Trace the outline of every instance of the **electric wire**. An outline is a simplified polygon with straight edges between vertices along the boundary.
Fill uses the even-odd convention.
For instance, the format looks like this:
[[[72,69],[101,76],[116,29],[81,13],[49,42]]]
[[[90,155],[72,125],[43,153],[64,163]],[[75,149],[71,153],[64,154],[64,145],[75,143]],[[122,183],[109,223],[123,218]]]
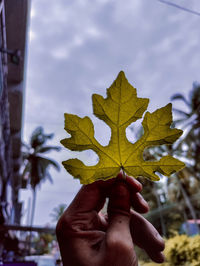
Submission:
[[[183,7],[174,3],[170,2],[166,0],[158,0],[159,2],[167,5],[175,7],[184,11],[190,13],[194,15],[200,16],[200,12],[195,11],[187,8],[185,7]]]

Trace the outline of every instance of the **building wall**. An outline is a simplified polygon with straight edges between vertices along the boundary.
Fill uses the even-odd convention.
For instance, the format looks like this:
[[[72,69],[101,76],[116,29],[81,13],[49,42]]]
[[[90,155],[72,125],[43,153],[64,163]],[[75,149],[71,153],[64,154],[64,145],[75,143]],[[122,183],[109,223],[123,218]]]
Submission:
[[[4,214],[4,218],[8,218],[5,211],[8,202],[7,193],[7,189],[9,185],[9,181],[12,174],[12,167],[11,146],[10,129],[9,106],[8,100],[7,81],[7,57],[5,53],[0,53],[0,208],[3,213],[0,213],[1,221],[3,221],[2,215]],[[0,46],[2,49],[6,49],[6,39],[4,27],[5,27],[5,20],[4,11],[3,7],[0,11]]]
[[[2,38],[3,50],[0,57],[0,65],[2,61],[2,68],[0,68],[0,73],[2,84],[0,91],[0,134],[1,138],[0,143],[0,166],[1,186],[0,195],[3,203],[3,197],[6,198],[2,192],[5,182],[7,187],[10,185],[12,189],[12,209],[11,222],[19,224],[22,204],[18,199],[18,192],[21,185],[20,168],[22,163],[21,152],[21,137],[22,123],[23,107],[24,81],[25,77],[24,72],[26,61],[27,35],[27,30],[30,7],[30,0],[5,0],[7,1],[0,0],[0,7],[3,2],[3,11],[4,19],[1,20],[1,25],[0,30]],[[20,59],[18,63],[13,63],[11,54],[16,53],[17,50],[20,54]],[[6,51],[6,50],[8,55],[6,58]]]

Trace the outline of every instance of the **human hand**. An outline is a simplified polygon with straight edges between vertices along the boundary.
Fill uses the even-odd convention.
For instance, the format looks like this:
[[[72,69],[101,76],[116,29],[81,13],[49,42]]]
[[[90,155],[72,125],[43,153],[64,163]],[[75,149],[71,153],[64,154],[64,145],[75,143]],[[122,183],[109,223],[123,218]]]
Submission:
[[[57,237],[64,266],[124,266],[137,266],[137,257],[134,250],[134,243],[144,249],[152,260],[161,264],[165,260],[162,252],[164,248],[164,242],[153,225],[138,213],[144,213],[148,211],[148,204],[142,197],[139,192],[143,187],[137,180],[127,176],[124,180],[121,172],[116,178],[106,181],[98,181],[91,184],[82,186],[82,187],[70,205],[59,220],[56,229]],[[108,210],[108,217],[106,218],[102,215],[100,211],[104,205],[106,197],[109,197]],[[129,209],[132,205],[134,211]]]

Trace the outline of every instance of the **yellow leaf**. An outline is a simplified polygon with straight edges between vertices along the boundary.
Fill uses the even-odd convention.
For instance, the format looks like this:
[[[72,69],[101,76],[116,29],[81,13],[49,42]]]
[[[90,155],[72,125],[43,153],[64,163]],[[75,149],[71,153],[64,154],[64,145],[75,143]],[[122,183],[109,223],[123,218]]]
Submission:
[[[129,142],[126,136],[126,129],[129,125],[142,117],[148,106],[149,99],[141,98],[137,97],[136,89],[128,83],[124,73],[121,71],[116,79],[107,91],[107,99],[94,93],[92,97],[94,115],[105,122],[111,129],[111,138],[107,146],[103,146],[94,138],[94,127],[92,122],[89,117],[81,118],[75,115],[69,114],[65,114],[65,130],[72,135],[70,138],[63,139],[61,142],[65,147],[73,151],[81,151],[90,149],[97,153],[100,161],[94,166],[87,166],[81,161],[77,159],[70,159],[63,162],[65,169],[76,178],[79,178],[82,184],[88,184],[98,180],[106,180],[117,176],[121,169],[133,177],[144,176],[152,180],[159,180],[159,178],[155,173],[156,171],[168,176],[184,167],[184,163],[170,156],[166,156],[157,161],[144,161],[143,156],[144,149],[154,145],[171,144],[181,136],[182,130],[170,128],[172,120],[171,104],[159,109],[152,113],[146,112],[142,123],[144,130],[144,134],[139,140],[134,143]]]

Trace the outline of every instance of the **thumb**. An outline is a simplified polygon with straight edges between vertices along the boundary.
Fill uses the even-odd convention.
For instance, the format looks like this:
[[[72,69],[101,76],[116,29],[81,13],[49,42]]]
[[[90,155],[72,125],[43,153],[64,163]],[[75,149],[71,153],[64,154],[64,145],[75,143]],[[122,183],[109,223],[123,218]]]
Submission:
[[[121,180],[117,180],[113,185],[110,194],[109,198],[108,211],[108,220],[109,224],[107,232],[107,236],[113,240],[114,242],[116,237],[120,239],[121,238],[130,238],[130,229],[129,225],[130,221],[130,193],[127,186],[125,182]]]

